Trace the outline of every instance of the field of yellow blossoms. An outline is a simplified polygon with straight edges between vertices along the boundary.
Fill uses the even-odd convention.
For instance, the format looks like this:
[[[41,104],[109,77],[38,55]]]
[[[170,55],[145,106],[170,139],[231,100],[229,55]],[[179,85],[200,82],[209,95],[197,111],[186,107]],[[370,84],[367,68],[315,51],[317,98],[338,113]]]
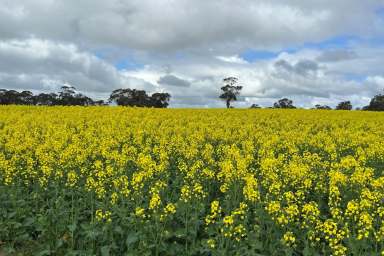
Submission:
[[[0,248],[4,255],[238,255],[384,255],[384,114],[358,111],[290,110],[185,110],[106,107],[39,107],[1,106],[0,111]]]

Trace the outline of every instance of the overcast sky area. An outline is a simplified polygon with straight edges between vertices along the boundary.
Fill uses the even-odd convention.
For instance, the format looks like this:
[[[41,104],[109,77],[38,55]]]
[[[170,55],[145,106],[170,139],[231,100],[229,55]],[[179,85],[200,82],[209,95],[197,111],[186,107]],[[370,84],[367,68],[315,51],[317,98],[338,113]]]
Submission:
[[[234,107],[248,107],[254,103],[264,106],[271,106],[278,98],[286,97],[293,99],[296,106],[310,107],[316,104],[326,104],[334,107],[339,101],[350,100],[356,108],[367,105],[373,96],[384,91],[384,0],[199,0],[0,0],[0,88],[41,92],[55,92],[63,85],[73,85],[81,92],[96,99],[106,99],[113,90],[120,88],[144,89],[148,92],[169,92],[172,96],[170,107],[225,107],[225,103],[218,98],[223,78],[231,76],[239,77],[239,84],[243,86],[242,95]]]

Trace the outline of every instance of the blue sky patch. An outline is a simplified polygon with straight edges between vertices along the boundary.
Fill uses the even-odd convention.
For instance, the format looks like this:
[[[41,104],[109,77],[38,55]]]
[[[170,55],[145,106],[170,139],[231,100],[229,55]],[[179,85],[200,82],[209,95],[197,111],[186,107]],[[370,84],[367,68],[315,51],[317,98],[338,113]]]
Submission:
[[[384,19],[384,7],[380,8],[376,11],[376,13],[380,18]]]
[[[253,62],[259,60],[265,60],[272,59],[276,58],[279,54],[281,52],[264,51],[260,50],[248,50],[241,54],[240,53],[240,57],[249,62]]]
[[[101,49],[103,50],[94,51],[93,54],[100,59],[106,61],[114,66],[119,70],[130,70],[143,68],[145,66],[142,64],[137,62],[132,58],[128,56],[114,56],[118,54],[116,54],[115,49]]]
[[[285,48],[279,51],[274,51],[254,50],[250,49],[240,54],[240,57],[249,62],[254,62],[260,60],[267,60],[276,58],[281,52],[294,53],[306,49],[315,49],[319,50],[334,49],[348,49],[353,42],[360,42],[362,41],[359,37],[346,35],[338,36],[319,42],[310,42],[297,46]],[[383,42],[384,44],[384,39]]]
[[[366,75],[356,74],[350,73],[348,73],[344,75],[345,79],[352,81],[359,82],[364,82],[367,78],[367,76]]]
[[[118,61],[114,64],[117,69],[120,70],[127,70],[140,69],[144,67],[144,65],[130,60],[128,59],[123,59],[125,60],[120,60]]]

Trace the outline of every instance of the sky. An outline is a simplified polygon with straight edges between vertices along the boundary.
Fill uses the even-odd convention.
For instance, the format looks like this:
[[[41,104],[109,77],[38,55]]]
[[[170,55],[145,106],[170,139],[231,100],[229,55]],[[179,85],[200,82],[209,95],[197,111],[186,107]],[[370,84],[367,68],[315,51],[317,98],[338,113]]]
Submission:
[[[367,105],[373,96],[384,91],[384,0],[236,0],[7,0],[0,0],[0,88],[31,91],[36,93],[57,91],[62,85],[72,85],[80,92],[97,99],[106,99],[113,90],[120,88],[142,89],[148,92],[168,92],[172,95],[170,108],[225,108],[225,103],[218,98],[224,77],[236,76],[243,88],[235,107],[244,108],[256,104],[267,107],[282,97],[289,97],[297,107],[310,107],[316,104],[326,104],[334,107],[339,101],[350,100],[356,108]]]

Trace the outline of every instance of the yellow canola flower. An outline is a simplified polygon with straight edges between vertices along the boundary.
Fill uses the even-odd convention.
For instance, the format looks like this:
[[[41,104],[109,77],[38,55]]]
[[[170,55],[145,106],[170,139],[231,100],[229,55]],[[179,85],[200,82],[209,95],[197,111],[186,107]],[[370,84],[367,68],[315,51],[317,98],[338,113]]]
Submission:
[[[146,217],[145,213],[145,209],[141,207],[136,207],[135,212],[135,216],[140,218],[144,218]]]
[[[149,209],[156,211],[157,210],[161,203],[161,199],[159,195],[159,194],[155,193],[157,194],[153,194],[150,200],[149,205]]]
[[[283,236],[282,240],[283,244],[287,246],[288,247],[295,247],[296,245],[296,238],[292,232],[288,231],[289,232],[286,232]]]
[[[225,216],[223,220],[224,225],[227,226],[231,226],[234,222],[234,220],[232,216]]]
[[[99,209],[97,211],[96,209],[95,216],[96,220],[100,222],[105,221],[108,223],[112,222],[111,216],[111,212],[106,210],[105,211],[100,209]]]
[[[212,249],[214,249],[216,246],[216,241],[213,239],[208,239],[207,242],[208,246]]]
[[[176,206],[172,203],[168,203],[165,208],[165,210],[164,210],[166,214],[175,214],[176,212]]]

